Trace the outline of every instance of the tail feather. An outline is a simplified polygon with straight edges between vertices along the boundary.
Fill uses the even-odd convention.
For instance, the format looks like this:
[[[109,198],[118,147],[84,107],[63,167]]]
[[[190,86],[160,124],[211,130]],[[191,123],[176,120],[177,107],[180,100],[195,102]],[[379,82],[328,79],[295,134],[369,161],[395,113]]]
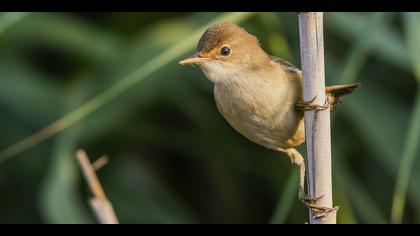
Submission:
[[[355,83],[353,84],[338,85],[328,86],[326,88],[326,93],[329,100],[330,108],[332,110],[334,110],[338,103],[339,105],[340,101],[340,97],[351,93],[356,89],[360,87],[362,85],[359,83]]]
[[[351,93],[355,89],[360,87],[361,85],[360,83],[356,83],[354,84],[336,85],[326,87],[326,93],[329,93],[335,97],[340,97],[347,94]]]

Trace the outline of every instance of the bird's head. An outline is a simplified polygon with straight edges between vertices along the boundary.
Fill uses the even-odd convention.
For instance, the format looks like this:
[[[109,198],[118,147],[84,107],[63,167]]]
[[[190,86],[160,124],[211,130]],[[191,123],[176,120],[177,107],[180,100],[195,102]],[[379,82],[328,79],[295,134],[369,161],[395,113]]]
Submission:
[[[213,25],[204,32],[199,41],[195,53],[191,56],[181,61],[180,64],[194,64],[199,65],[202,70],[211,81],[215,82],[226,79],[231,79],[244,73],[261,69],[270,60],[267,54],[262,50],[256,37],[250,34],[242,28],[230,22],[224,22]]]

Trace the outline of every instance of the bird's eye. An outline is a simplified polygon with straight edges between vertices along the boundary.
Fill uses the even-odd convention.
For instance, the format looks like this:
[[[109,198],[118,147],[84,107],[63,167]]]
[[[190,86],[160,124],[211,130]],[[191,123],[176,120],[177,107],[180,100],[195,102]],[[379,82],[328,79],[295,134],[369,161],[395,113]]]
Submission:
[[[231,51],[229,47],[227,46],[225,46],[221,48],[220,53],[221,56],[227,56],[229,55]]]

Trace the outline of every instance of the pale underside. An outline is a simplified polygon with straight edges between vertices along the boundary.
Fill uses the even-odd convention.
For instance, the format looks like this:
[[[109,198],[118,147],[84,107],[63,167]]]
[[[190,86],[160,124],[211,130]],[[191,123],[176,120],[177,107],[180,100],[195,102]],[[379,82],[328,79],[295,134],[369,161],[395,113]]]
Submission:
[[[296,146],[304,142],[304,130],[303,113],[295,108],[296,101],[302,101],[302,85],[301,72],[276,61],[272,61],[273,65],[273,70],[269,79],[266,74],[240,70],[236,71],[226,70],[222,67],[227,66],[216,61],[203,66],[202,68],[207,77],[214,82],[214,95],[218,110],[233,128],[252,141],[267,148],[275,150]]]

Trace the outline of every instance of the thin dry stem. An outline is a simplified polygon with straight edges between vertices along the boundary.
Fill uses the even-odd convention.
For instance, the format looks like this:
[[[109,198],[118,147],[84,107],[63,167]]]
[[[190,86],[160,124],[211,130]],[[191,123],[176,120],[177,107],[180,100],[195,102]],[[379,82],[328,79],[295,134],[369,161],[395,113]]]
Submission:
[[[109,161],[109,157],[104,155],[105,156],[102,156],[95,161],[92,165],[94,169],[97,172],[98,171],[106,165]]]
[[[91,163],[85,151],[83,150],[78,150],[76,153],[76,157],[78,161],[79,165],[84,176],[93,195],[89,202],[98,220],[102,224],[118,224],[118,220],[111,204],[107,198],[98,178],[95,172],[95,167]],[[105,158],[101,158],[96,162],[96,168],[101,167],[106,163]]]

